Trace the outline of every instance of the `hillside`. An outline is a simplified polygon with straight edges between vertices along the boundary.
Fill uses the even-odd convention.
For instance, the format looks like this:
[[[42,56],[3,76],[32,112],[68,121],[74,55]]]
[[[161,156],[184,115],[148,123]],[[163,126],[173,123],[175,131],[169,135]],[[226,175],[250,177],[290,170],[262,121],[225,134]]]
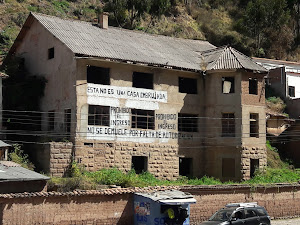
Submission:
[[[0,0],[0,55],[4,57],[19,31],[27,16],[30,11],[53,15],[65,18],[78,19],[88,21],[95,21],[98,12],[105,11],[110,12],[110,25],[139,30],[146,32],[178,37],[207,40],[217,46],[225,45],[229,44],[246,54],[252,56],[266,57],[287,60],[300,61],[300,51],[298,46],[300,38],[299,11],[299,2],[292,0],[230,0],[226,1],[222,0],[150,0],[146,1],[134,0],[67,0]]]

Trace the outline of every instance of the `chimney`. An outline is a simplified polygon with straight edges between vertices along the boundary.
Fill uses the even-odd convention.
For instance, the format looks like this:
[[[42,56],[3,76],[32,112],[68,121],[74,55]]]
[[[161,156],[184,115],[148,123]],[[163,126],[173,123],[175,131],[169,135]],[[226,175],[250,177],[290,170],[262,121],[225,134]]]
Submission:
[[[104,13],[100,13],[98,17],[98,25],[99,27],[104,29],[108,29],[108,17],[109,13],[107,12],[102,12]]]

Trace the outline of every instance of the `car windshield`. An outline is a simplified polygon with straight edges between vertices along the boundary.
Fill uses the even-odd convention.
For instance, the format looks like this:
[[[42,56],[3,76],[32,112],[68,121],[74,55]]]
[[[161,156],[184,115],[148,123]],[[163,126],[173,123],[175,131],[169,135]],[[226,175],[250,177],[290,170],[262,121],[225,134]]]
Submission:
[[[228,221],[228,220],[232,214],[234,210],[235,209],[222,209],[218,211],[208,220],[211,221]]]

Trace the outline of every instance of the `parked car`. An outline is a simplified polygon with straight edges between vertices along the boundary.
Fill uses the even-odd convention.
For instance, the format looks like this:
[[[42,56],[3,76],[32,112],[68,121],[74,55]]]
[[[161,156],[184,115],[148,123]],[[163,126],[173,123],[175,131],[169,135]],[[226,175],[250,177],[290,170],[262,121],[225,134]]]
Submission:
[[[256,201],[251,203],[232,203],[228,204],[223,208],[218,211],[207,221],[201,223],[200,225],[269,225],[271,224],[270,217],[264,207],[257,205]]]

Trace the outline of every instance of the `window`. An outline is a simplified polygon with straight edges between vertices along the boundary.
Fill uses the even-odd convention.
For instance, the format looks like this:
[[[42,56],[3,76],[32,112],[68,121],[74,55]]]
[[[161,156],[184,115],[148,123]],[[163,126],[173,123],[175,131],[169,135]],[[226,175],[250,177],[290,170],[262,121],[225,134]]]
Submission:
[[[259,170],[259,159],[250,159],[250,177],[253,178],[255,174],[255,172],[258,168]]]
[[[107,106],[89,105],[88,120],[88,125],[108,126],[109,126],[110,122],[110,108],[111,107]]]
[[[71,109],[65,109],[64,112],[64,118],[65,132],[70,133],[71,129]]]
[[[222,161],[222,177],[231,177],[231,178],[235,177],[235,159],[233,158],[223,158]]]
[[[48,129],[49,131],[53,131],[54,130],[55,118],[55,111],[49,111],[48,114]]]
[[[179,158],[179,175],[184,176],[192,176],[192,158]]]
[[[234,113],[223,113],[222,116],[222,136],[225,137],[235,137],[235,117]]]
[[[148,158],[144,156],[132,156],[132,166],[131,168],[135,170],[136,174],[141,174],[142,172],[146,172],[147,170]]]
[[[289,86],[289,96],[291,97],[295,97],[295,87],[293,86]]]
[[[193,94],[197,94],[197,79],[189,78],[187,78],[179,77],[179,92],[182,93]]]
[[[48,50],[48,59],[50,59],[54,58],[54,47],[50,48]]]
[[[178,131],[183,132],[198,132],[198,115],[192,114],[187,114],[179,113],[178,116]]]
[[[245,209],[245,216],[246,218],[250,218],[257,217],[257,213],[252,209]]]
[[[250,137],[254,137],[258,138],[259,136],[259,131],[258,118],[258,114],[254,113],[250,113]]]
[[[249,94],[252,94],[257,95],[258,93],[258,82],[256,78],[249,78]]]
[[[149,73],[133,72],[133,76],[132,80],[133,82],[132,86],[138,88],[153,89],[153,74]]]
[[[133,128],[150,129],[155,129],[154,111],[152,110],[147,110],[133,109],[131,110],[132,114],[132,123],[131,127]]]
[[[110,78],[109,74],[110,70],[109,68],[98,67],[94,66],[89,66],[88,64],[87,69],[87,83],[101,84],[104,85],[110,85]]]
[[[235,92],[234,88],[235,84],[234,81],[234,77],[223,77],[222,80],[222,93],[226,94],[230,93],[234,93]]]

